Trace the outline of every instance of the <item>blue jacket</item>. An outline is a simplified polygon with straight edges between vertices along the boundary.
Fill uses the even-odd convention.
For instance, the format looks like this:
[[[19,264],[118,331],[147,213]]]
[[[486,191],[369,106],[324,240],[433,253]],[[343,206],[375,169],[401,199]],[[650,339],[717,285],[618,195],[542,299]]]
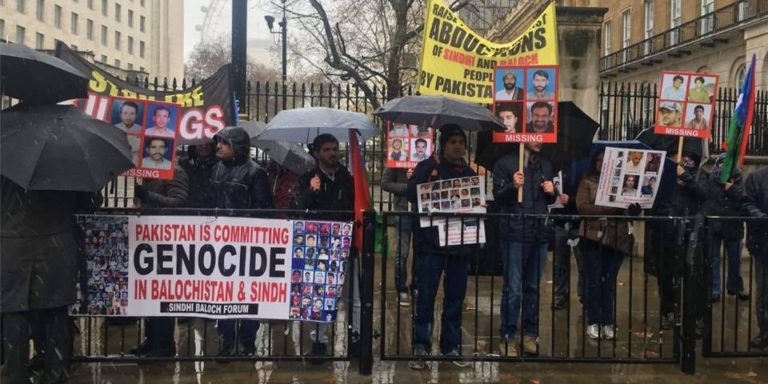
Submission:
[[[495,164],[493,170],[493,195],[500,212],[510,214],[548,214],[547,206],[555,201],[555,195],[546,195],[540,185],[544,181],[552,181],[553,176],[552,163],[542,154],[538,155],[536,161],[526,166],[523,171],[525,176],[522,204],[517,202],[518,192],[513,183],[513,176],[518,170],[518,152],[513,152],[502,157]],[[523,242],[546,242],[550,240],[553,234],[553,221],[549,220],[506,216],[499,219],[499,237],[504,240]]]
[[[438,163],[433,157],[431,157],[418,163],[411,177],[408,182],[406,193],[408,199],[412,204],[417,204],[417,185],[423,183],[446,179],[450,179],[462,177],[476,176],[476,173],[465,163],[458,165],[442,162]],[[449,248],[451,253],[469,252],[470,248],[467,246],[463,246],[440,247],[437,227],[420,228],[420,225],[415,225],[414,249],[418,252],[423,251],[433,252]]]

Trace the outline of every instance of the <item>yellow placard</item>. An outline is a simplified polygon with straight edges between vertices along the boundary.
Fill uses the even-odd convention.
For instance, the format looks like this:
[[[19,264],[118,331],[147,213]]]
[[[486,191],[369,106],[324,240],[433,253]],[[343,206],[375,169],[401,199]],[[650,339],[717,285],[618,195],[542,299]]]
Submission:
[[[522,35],[507,44],[498,44],[488,41],[467,27],[458,16],[439,0],[429,0],[426,15],[423,46],[420,68],[418,92],[423,95],[433,95],[448,96],[467,101],[488,104],[492,103],[494,94],[493,69],[497,66],[537,66],[558,64],[557,34],[554,1],[532,23]]]

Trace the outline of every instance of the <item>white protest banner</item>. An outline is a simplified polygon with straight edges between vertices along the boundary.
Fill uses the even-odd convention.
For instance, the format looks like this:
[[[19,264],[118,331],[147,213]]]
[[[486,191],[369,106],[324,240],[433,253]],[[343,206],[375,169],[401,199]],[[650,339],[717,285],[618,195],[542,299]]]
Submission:
[[[336,317],[337,298],[341,296],[345,270],[351,244],[352,223],[324,221],[296,221],[269,219],[187,216],[128,216],[82,215],[77,219],[85,234],[85,249],[88,274],[86,294],[73,309],[73,313],[81,315],[116,316],[184,316],[216,318],[295,319],[315,321],[333,321]]]
[[[634,203],[639,203],[642,208],[646,209],[651,208],[655,200],[662,175],[666,153],[661,151],[607,147],[605,151],[595,204],[600,206],[625,208]]]
[[[426,183],[418,184],[417,206],[419,213],[450,212],[486,213],[485,190],[485,176],[471,176],[462,178],[446,179]],[[445,224],[444,218],[436,218],[422,217],[420,221],[421,228],[426,227]]]

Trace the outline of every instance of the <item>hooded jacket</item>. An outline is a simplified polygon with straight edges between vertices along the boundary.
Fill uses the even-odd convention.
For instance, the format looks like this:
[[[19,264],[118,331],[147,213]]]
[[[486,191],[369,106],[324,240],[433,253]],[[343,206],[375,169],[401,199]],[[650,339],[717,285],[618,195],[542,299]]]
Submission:
[[[179,161],[179,165],[184,169],[187,175],[189,183],[189,191],[188,195],[187,206],[191,208],[215,208],[215,200],[211,183],[213,169],[217,162],[215,154],[215,147],[212,143],[202,144],[214,146],[210,155],[204,159],[197,158],[195,150],[195,146],[189,146],[186,156]]]
[[[347,169],[343,166],[339,165],[334,175],[333,180],[327,175],[317,166],[312,170],[301,175],[298,179],[293,189],[294,194],[293,207],[300,210],[335,211],[350,211],[349,214],[338,214],[324,215],[323,217],[336,220],[349,220],[353,218],[351,212],[354,208],[354,189],[353,178]],[[316,175],[320,177],[321,181],[321,188],[317,191],[312,191],[310,187],[310,181]]]
[[[235,154],[233,159],[221,160],[213,167],[211,182],[216,208],[233,209],[268,209],[273,207],[273,201],[268,176],[265,170],[253,161],[250,157],[250,137],[243,128],[231,127],[222,130],[213,137],[215,142],[222,142],[231,146]]]

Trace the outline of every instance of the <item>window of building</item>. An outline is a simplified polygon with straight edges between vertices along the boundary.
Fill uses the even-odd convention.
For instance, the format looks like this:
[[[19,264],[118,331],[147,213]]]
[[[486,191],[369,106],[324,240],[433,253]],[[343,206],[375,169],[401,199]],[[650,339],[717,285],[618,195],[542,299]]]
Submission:
[[[36,41],[35,48],[39,50],[44,48],[44,35],[40,33],[36,33]]]
[[[143,8],[145,5],[145,0],[140,0],[140,4]]]
[[[145,56],[145,43],[144,41],[140,41],[139,50],[140,51],[139,54],[141,58],[144,58]]]
[[[121,22],[121,5],[117,3],[115,3],[115,18],[117,22]]]
[[[625,49],[631,45],[631,15],[630,10],[627,10],[622,13],[622,41],[623,57],[624,63],[630,59],[629,50]]]
[[[87,19],[86,26],[86,36],[88,40],[93,40],[93,32],[94,24],[93,20]]]
[[[78,35],[79,29],[78,31],[79,21],[79,16],[77,13],[73,12],[71,14],[71,33],[75,35]]]
[[[0,19],[0,40],[5,41],[6,36],[5,31],[5,23],[4,19]]]
[[[108,30],[106,26],[102,25],[101,28],[101,44],[105,46],[109,45],[108,44],[107,38]]]
[[[105,55],[101,55],[101,60],[100,60],[101,62],[106,64],[107,62],[107,56]]]
[[[127,39],[127,49],[129,54],[133,54],[134,52],[133,46],[134,40],[132,36],[128,36]]]
[[[141,66],[140,65],[140,69],[138,69],[142,72],[145,72],[145,67]]]
[[[672,30],[670,34],[670,45],[678,44],[680,31],[676,28],[680,26],[681,22],[681,0],[670,0],[670,29]]]
[[[17,12],[24,14],[26,13],[26,0],[17,0],[16,4]]]
[[[108,16],[108,2],[107,0],[103,0],[101,1],[101,5],[102,15],[104,16]]]
[[[715,5],[714,0],[701,0],[701,15],[706,17],[702,18],[700,26],[701,34],[706,34],[710,32],[714,29],[714,11]]]
[[[94,7],[94,1],[92,0],[87,0],[87,6],[89,9],[93,9]]]
[[[114,59],[114,66],[120,68],[121,64],[121,61],[118,59]]]
[[[127,66],[127,70],[132,71],[133,69],[133,65],[132,63],[128,63]]]
[[[36,15],[37,20],[40,21],[44,21],[45,0],[37,0]]]
[[[62,7],[58,5],[55,5],[54,10],[54,24],[56,28],[61,29],[62,27]]]
[[[737,69],[735,72],[734,79],[734,84],[736,84],[739,93],[742,88],[745,76],[746,67],[745,64],[741,64]]]
[[[140,16],[140,30],[141,32],[145,32],[145,16]]]
[[[128,20],[128,25],[129,27],[133,27],[134,19],[134,14],[133,10],[128,10],[127,16]]]
[[[121,48],[121,34],[119,31],[115,31],[114,36],[114,47],[116,50],[120,50]]]
[[[25,28],[21,26],[17,26],[16,29],[16,41],[14,41],[18,44],[25,44]]]
[[[652,40],[650,40],[653,35],[654,23],[654,7],[653,0],[645,0],[644,3],[644,52],[646,55],[651,53],[653,49],[652,44]]]
[[[608,21],[604,23],[603,33],[604,35],[604,55],[608,56],[611,52],[611,38],[612,40],[611,31],[611,23],[612,22]]]

